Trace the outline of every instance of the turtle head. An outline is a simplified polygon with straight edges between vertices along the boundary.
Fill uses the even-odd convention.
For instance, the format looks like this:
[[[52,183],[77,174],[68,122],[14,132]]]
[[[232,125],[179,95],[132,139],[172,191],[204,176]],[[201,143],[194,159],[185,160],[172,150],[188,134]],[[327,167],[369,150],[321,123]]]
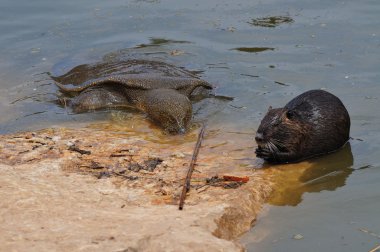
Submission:
[[[150,118],[151,119],[165,130],[171,134],[184,134],[189,125],[192,115],[192,106],[190,101],[187,96],[184,95],[173,89],[152,89],[150,90],[146,90],[144,97],[138,107],[140,107],[143,111],[147,113]]]

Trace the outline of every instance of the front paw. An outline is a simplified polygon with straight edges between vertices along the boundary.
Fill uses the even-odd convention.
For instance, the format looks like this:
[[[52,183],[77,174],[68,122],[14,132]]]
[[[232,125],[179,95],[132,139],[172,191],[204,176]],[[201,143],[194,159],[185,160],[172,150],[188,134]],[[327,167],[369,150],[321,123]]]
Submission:
[[[257,157],[262,158],[266,160],[270,158],[272,156],[271,152],[267,149],[265,148],[259,147],[257,148],[256,148],[255,152]]]

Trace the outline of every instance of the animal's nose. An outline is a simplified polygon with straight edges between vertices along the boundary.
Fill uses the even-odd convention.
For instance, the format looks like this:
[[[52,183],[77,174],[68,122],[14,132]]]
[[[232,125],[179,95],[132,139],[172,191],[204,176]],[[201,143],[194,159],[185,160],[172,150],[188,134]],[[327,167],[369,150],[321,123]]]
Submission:
[[[256,133],[256,134],[255,138],[256,142],[262,142],[264,140],[263,135],[262,133]]]

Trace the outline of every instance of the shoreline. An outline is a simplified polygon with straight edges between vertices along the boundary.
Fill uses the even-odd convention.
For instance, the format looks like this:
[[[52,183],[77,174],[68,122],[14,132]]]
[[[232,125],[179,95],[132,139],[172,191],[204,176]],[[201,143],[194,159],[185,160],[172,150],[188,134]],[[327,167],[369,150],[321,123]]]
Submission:
[[[237,242],[237,238],[250,229],[265,200],[271,192],[271,182],[263,170],[255,169],[239,164],[239,158],[248,154],[244,152],[228,152],[229,146],[223,146],[225,152],[234,154],[221,155],[219,150],[205,138],[192,179],[190,191],[187,195],[183,211],[178,210],[179,195],[182,189],[183,180],[186,176],[197,134],[189,136],[194,140],[179,144],[162,144],[145,139],[140,136],[127,136],[114,132],[87,128],[79,129],[55,128],[31,132],[26,132],[0,136],[0,170],[1,174],[3,221],[0,240],[6,250],[30,250],[53,249],[59,251],[74,250],[93,251],[177,251],[190,248],[197,251],[243,251],[244,247]],[[227,182],[207,183],[213,177],[227,175],[249,177],[249,182],[242,184],[231,184]]]

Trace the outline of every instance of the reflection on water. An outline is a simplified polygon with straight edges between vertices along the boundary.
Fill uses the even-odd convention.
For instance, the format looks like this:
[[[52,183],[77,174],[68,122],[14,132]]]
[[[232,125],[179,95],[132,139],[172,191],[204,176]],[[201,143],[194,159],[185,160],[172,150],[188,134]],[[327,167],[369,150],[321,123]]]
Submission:
[[[302,195],[307,192],[319,192],[325,190],[332,191],[345,185],[347,179],[353,171],[353,157],[350,143],[347,143],[342,149],[334,153],[297,164],[280,165],[279,167],[273,167],[271,172],[273,176],[274,186],[274,191],[268,202],[273,205],[283,206],[287,205],[294,206],[298,205],[302,200]]]

